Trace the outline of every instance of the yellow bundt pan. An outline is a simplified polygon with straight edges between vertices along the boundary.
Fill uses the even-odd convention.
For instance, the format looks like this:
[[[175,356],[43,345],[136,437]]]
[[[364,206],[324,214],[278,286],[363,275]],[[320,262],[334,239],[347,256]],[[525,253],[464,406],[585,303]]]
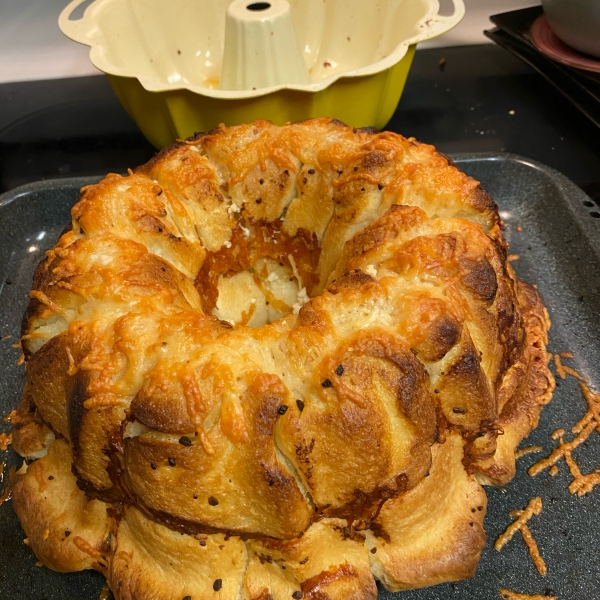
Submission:
[[[97,68],[106,73],[119,99],[149,141],[158,149],[198,131],[207,131],[221,123],[235,125],[263,118],[278,124],[310,118],[335,115],[339,119],[356,127],[374,126],[380,130],[389,121],[401,97],[417,43],[440,35],[455,26],[464,16],[464,0],[454,0],[454,13],[450,16],[440,16],[438,0],[379,0],[373,3],[362,0],[289,0],[299,50],[304,60],[310,80],[308,84],[275,84],[254,89],[219,89],[225,38],[225,19],[231,0],[172,0],[167,3],[162,0],[95,0],[77,21],[70,16],[84,0],[73,0],[60,15],[59,25],[64,34],[77,42],[91,46],[90,59]]]

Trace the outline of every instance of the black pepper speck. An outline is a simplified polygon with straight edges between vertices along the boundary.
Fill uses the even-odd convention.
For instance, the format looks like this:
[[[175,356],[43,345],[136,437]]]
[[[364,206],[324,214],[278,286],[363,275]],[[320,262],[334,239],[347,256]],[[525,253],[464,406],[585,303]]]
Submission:
[[[339,365],[336,369],[335,372],[338,376],[342,376],[344,372],[344,368],[343,365]]]
[[[325,379],[322,383],[322,387],[327,388],[333,387],[333,385],[331,381],[329,379]]]
[[[278,410],[278,412],[280,415],[284,415],[287,411],[288,410],[288,406],[286,405],[281,405]]]
[[[299,399],[295,401],[300,412],[302,412],[304,408],[304,402],[301,400]]]
[[[175,467],[176,466],[176,462],[174,458],[170,457],[169,459],[168,457],[168,463],[171,467]]]
[[[191,439],[187,436],[182,436],[179,440],[179,444],[188,447],[192,445],[192,443]]]
[[[217,578],[213,584],[213,590],[215,591],[219,591],[222,587],[222,579],[219,578],[218,580]]]
[[[213,506],[217,506],[219,503],[217,499],[213,496],[208,497],[208,501],[209,505]]]

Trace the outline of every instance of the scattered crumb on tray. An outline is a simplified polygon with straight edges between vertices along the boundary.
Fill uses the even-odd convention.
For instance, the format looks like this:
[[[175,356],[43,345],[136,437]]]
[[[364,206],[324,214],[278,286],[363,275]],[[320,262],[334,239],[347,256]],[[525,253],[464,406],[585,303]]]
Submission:
[[[563,353],[559,354],[553,354],[555,368],[557,374],[561,379],[565,379],[567,374],[572,376],[578,379],[583,382],[587,382],[587,379],[575,370],[567,365],[564,365],[561,360],[561,355],[568,353]]]
[[[543,448],[542,446],[531,446],[523,448],[517,450],[515,455],[517,459],[530,453],[535,453],[540,452],[544,449]]]
[[[504,533],[499,536],[494,545],[494,548],[499,551],[509,542],[517,531],[520,531],[524,541],[528,548],[531,558],[539,573],[544,577],[548,571],[545,562],[541,556],[534,538],[527,525],[532,516],[541,514],[543,506],[540,496],[530,499],[525,510],[514,510],[509,513],[511,517],[516,517],[516,520],[508,526]]]
[[[556,430],[552,435],[552,439],[559,441],[559,445],[553,450],[549,456],[535,463],[528,471],[531,476],[534,476],[549,467],[549,475],[554,476],[559,472],[556,463],[563,458],[573,478],[568,487],[570,493],[581,497],[592,491],[596,485],[600,485],[600,469],[595,469],[592,473],[583,474],[572,453],[576,448],[587,440],[595,429],[600,434],[600,394],[594,392],[585,384],[581,382],[580,386],[584,397],[588,405],[587,413],[571,428],[571,433],[576,434],[572,440],[565,442],[564,438],[566,431],[562,428]]]

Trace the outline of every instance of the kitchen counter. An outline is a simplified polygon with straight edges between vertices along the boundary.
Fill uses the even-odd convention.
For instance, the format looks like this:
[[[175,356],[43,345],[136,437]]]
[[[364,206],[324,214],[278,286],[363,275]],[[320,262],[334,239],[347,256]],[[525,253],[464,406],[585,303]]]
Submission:
[[[511,152],[540,161],[562,172],[600,202],[600,130],[594,126],[533,70],[496,46],[486,44],[457,47],[424,49],[417,52],[401,101],[387,128],[435,145],[441,152]],[[103,175],[110,171],[123,172],[148,160],[155,151],[139,132],[118,101],[104,75],[77,78],[8,83],[0,85],[0,192],[37,180],[72,176]]]

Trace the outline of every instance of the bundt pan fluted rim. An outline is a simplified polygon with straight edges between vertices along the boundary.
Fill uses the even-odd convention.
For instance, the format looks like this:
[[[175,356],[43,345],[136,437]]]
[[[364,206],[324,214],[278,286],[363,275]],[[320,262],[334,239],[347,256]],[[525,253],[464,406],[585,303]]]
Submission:
[[[335,64],[324,68],[318,61],[335,63],[331,54],[342,61],[348,50],[341,47],[336,51],[323,56],[310,48],[322,46],[322,40],[307,39],[317,30],[311,20],[319,21],[321,5],[325,4],[320,0],[308,5],[302,0],[291,1],[295,22],[303,21],[297,33],[309,69],[333,71],[332,75],[325,75],[308,84],[291,84],[244,90],[217,90],[215,83],[219,79],[224,27],[224,17],[229,0],[214,0],[210,7],[203,6],[203,10],[216,22],[204,36],[197,31],[198,26],[204,26],[203,18],[191,23],[184,10],[170,2],[162,10],[158,4],[145,10],[139,1],[130,0],[119,4],[113,0],[94,0],[79,20],[70,20],[70,15],[86,0],[73,0],[62,12],[59,18],[59,26],[63,33],[75,41],[90,46],[90,61],[101,71],[114,76],[137,78],[145,89],[152,92],[186,90],[208,97],[232,100],[257,97],[287,89],[314,93],[325,89],[341,78],[351,78],[377,74],[396,65],[406,54],[410,46],[443,34],[461,22],[465,12],[463,0],[452,0],[454,11],[450,16],[440,15],[438,0],[411,0],[411,12],[409,20],[400,20],[398,26],[400,40],[390,42],[395,33],[390,28],[403,5],[389,0],[386,11],[358,0],[351,7],[346,0],[341,0],[342,10],[334,14],[334,30],[346,31],[340,38],[346,44],[363,44],[362,37],[376,38],[381,34],[390,48],[379,52],[379,39],[371,40],[374,61],[362,61],[336,72]],[[361,8],[369,13],[382,12],[378,26],[366,36],[364,17],[353,19],[350,11]],[[206,39],[216,39],[202,63],[196,60],[200,55],[182,48],[186,44],[205,43]],[[203,83],[209,81],[210,85],[192,82],[202,68],[206,70]],[[322,36],[331,35],[332,27],[324,27],[321,32]],[[165,27],[171,38],[169,47],[165,40]],[[120,11],[112,15],[106,11],[112,6]],[[114,46],[119,44],[125,44],[120,52]],[[378,52],[385,54],[380,58],[375,58]],[[188,0],[179,0],[184,7]],[[184,19],[180,24],[171,20]],[[408,25],[411,32],[402,31]],[[186,61],[191,61],[183,71]]]

